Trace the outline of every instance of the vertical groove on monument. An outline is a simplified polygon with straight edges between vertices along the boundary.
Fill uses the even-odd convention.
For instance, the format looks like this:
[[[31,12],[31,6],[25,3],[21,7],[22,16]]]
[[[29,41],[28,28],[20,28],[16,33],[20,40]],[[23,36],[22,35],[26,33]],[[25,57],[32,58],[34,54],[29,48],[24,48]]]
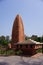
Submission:
[[[18,15],[17,15],[14,22],[12,32],[12,42],[13,44],[19,42],[23,42],[25,38],[24,35],[24,28],[22,20],[20,16]]]

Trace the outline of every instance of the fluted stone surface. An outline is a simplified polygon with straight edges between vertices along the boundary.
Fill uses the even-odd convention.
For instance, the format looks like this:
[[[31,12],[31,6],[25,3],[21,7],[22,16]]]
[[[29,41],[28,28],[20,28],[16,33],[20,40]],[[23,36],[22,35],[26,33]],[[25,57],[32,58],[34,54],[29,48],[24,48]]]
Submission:
[[[22,16],[17,15],[14,21],[13,27],[12,30],[12,43],[23,42],[25,38],[24,35],[24,28],[23,23],[21,17]]]

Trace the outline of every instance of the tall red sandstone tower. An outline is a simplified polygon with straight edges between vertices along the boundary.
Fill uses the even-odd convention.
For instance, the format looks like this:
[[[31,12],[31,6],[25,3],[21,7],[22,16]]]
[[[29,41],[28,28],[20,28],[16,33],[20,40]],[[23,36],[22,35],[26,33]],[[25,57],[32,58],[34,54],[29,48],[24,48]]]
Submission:
[[[25,38],[24,35],[24,28],[23,23],[21,17],[22,16],[17,15],[14,21],[12,31],[12,43],[14,44],[18,42],[23,42]]]

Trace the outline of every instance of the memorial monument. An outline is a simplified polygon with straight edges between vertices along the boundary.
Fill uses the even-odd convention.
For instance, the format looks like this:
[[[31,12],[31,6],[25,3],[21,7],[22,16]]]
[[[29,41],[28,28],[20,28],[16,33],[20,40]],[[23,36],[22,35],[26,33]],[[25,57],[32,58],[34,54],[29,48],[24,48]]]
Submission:
[[[15,44],[19,42],[24,42],[25,39],[24,34],[24,28],[22,20],[20,15],[17,15],[14,21],[12,31],[12,44]]]

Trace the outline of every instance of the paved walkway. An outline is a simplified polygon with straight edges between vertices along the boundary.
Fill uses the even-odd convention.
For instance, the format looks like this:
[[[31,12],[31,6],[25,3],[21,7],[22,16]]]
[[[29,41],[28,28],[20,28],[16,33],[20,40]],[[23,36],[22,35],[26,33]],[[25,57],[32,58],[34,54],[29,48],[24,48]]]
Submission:
[[[32,56],[33,58],[37,58],[43,55],[42,53],[38,53]]]
[[[41,55],[39,54],[39,56],[35,57],[35,55],[31,57],[27,57],[19,56],[12,56],[4,57],[0,57],[0,65],[43,65],[43,55]],[[38,55],[38,54],[37,54],[37,55]]]

